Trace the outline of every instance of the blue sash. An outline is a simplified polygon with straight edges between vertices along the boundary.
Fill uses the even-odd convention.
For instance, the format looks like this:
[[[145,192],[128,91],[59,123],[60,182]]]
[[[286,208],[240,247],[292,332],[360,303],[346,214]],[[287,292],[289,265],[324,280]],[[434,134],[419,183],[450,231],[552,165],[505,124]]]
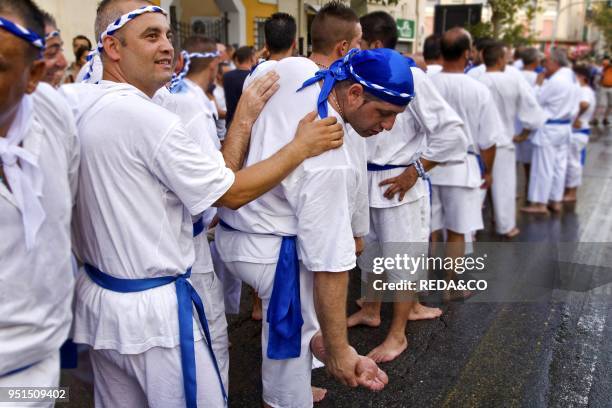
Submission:
[[[368,161],[367,166],[367,170],[370,171],[381,171],[394,169],[398,168],[402,168],[409,167],[406,165],[396,165],[390,164],[384,165],[380,165],[373,163],[369,163]]]
[[[468,154],[473,155],[476,157],[478,164],[480,169],[481,177],[484,176],[486,168],[485,167],[484,161],[482,159],[480,155],[474,152],[469,151]]]
[[[571,120],[569,119],[549,119],[544,123],[547,124],[560,125],[564,125],[571,124]]]
[[[203,217],[200,217],[197,221],[193,223],[193,236],[194,238],[201,234],[204,230],[205,228],[203,220]]]
[[[573,134],[574,133],[578,133],[583,134],[589,136],[591,135],[591,129],[587,128],[588,129],[572,129]]]
[[[275,273],[272,292],[266,318],[269,325],[269,331],[267,353],[269,359],[281,360],[300,357],[301,347],[301,329],[304,323],[301,312],[299,266],[295,236],[282,236],[282,241]],[[238,231],[220,219],[219,224],[224,228],[231,231]]]
[[[177,276],[169,276],[135,279],[123,279],[114,277],[103,272],[91,265],[85,263],[85,270],[92,281],[105,289],[121,293],[128,293],[139,292],[163,286],[168,284],[175,283],[177,296],[179,327],[181,361],[186,407],[191,408],[197,408],[197,393],[196,368],[193,329],[193,306],[195,306],[199,320],[204,332],[207,347],[213,362],[224,399],[227,403],[227,395],[225,391],[217,361],[213,351],[211,338],[202,300],[188,280],[191,274],[191,267],[187,270],[185,274]]]

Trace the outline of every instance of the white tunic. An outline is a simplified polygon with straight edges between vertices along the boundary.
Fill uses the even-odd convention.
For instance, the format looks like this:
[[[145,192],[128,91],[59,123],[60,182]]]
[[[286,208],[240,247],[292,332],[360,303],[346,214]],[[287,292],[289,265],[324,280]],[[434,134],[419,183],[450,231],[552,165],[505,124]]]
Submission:
[[[225,93],[223,87],[215,83],[215,87],[213,91],[213,95],[218,108],[223,111],[227,111],[226,101],[225,97]],[[224,140],[227,131],[226,128],[226,121],[217,116],[216,122],[217,135],[220,141]]]
[[[521,73],[528,84],[533,88],[535,88],[538,75],[539,74],[534,71],[526,70],[522,70]]]
[[[578,109],[578,105],[576,102],[579,98],[579,88],[576,83],[573,72],[568,68],[563,67],[556,72],[540,86],[535,87],[538,100],[548,119],[561,120],[571,120],[576,116]],[[531,138],[534,145],[542,146],[551,144],[558,145],[569,143],[571,129],[570,125],[546,124]]]
[[[0,181],[0,224],[2,229],[0,244],[0,369],[0,375],[52,357],[56,358],[58,350],[68,336],[72,317],[71,307],[74,285],[71,263],[71,242],[70,227],[72,207],[76,191],[79,159],[79,149],[74,120],[69,108],[56,91],[46,84],[40,83],[36,91],[32,94],[33,110],[22,146],[25,150],[38,157],[38,163],[44,178],[40,202],[47,215],[37,234],[33,249],[26,250],[24,228],[21,215],[11,191]]]
[[[367,148],[367,162],[382,165],[408,165],[420,157],[440,163],[459,163],[466,159],[467,140],[461,119],[445,101],[426,74],[418,68],[412,68],[416,96],[405,112],[397,115],[393,128],[365,139]],[[392,207],[417,200],[428,194],[426,185],[420,180],[406,194],[403,201],[399,201],[399,194],[390,199],[383,196],[388,186],[379,187],[379,183],[383,180],[400,175],[406,169],[399,168],[381,171],[372,171],[368,173],[369,185],[369,201],[371,207],[382,208]]]
[[[592,88],[588,85],[580,86],[579,97],[579,102],[586,102],[589,106],[585,112],[577,118],[581,121],[581,129],[590,129],[590,122],[594,114],[596,107],[596,99],[595,94]]]
[[[427,72],[426,70],[427,75],[434,75],[442,71],[442,66],[438,64],[430,64],[432,65],[427,65]]]
[[[216,245],[224,262],[239,261],[257,263],[277,263],[281,241],[279,237],[267,234],[297,236],[299,257],[309,271],[347,271],[355,267],[355,250],[352,225],[352,216],[356,208],[355,194],[360,183],[361,172],[351,153],[354,139],[346,130],[343,146],[306,160],[274,189],[236,211],[220,208],[220,218],[236,229],[254,234],[233,233],[217,228],[217,239],[227,241]],[[268,102],[254,125],[246,165],[250,165],[269,157],[293,139],[299,121],[308,113],[316,110],[316,103],[320,90],[319,85],[313,85],[301,91],[295,92],[305,80],[313,76],[319,68],[307,58],[285,58],[276,64],[275,69],[280,76],[279,89]],[[343,121],[328,103],[329,115],[335,115],[344,126]]]
[[[464,122],[464,128],[468,141],[468,151],[476,153],[483,149],[487,149],[496,144],[500,132],[499,125],[501,121],[490,92],[484,85],[467,75],[460,73],[448,73],[442,72],[431,77],[432,81],[442,96]],[[471,153],[462,163],[438,166],[431,171],[430,175],[432,184],[437,185],[471,187],[479,187],[481,183],[480,169],[476,157]]]
[[[69,85],[62,88],[76,110],[82,158],[79,174],[79,188],[74,223],[76,251],[80,259],[115,277],[127,279],[182,275],[194,262],[192,218],[207,209],[225,193],[234,181],[233,171],[218,165],[217,161],[200,148],[201,142],[186,132],[179,117],[152,102],[147,96],[131,85],[104,81],[98,85]],[[82,273],[77,282],[74,334],[75,342],[90,344],[97,349],[113,349],[124,354],[142,353],[152,347],[175,347],[179,342],[176,292],[174,284],[136,293],[118,293],[102,289]],[[202,337],[196,323],[193,331],[196,341]]]
[[[501,127],[497,147],[513,147],[513,137],[515,133],[516,120],[518,120],[522,127],[534,130],[542,126],[546,120],[546,117],[539,105],[532,90],[525,81],[521,81],[516,76],[504,71],[505,72],[486,72],[478,78],[491,92],[493,99],[501,118]]]

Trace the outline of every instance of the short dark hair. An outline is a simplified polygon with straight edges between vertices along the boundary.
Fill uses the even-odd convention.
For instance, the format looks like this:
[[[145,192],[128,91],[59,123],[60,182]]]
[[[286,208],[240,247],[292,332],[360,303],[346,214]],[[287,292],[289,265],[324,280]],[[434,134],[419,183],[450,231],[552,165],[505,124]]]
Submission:
[[[96,42],[100,36],[106,29],[110,23],[111,23],[121,16],[122,14],[118,5],[126,0],[101,0],[97,7],[95,23],[95,30]],[[144,3],[152,4],[151,0],[140,0]]]
[[[496,65],[500,58],[503,58],[505,55],[505,46],[502,42],[496,41],[486,46],[483,50],[483,62],[486,67],[492,67]]]
[[[44,39],[45,36],[45,30],[44,28],[45,24],[43,11],[31,0],[0,0],[0,13],[7,14],[12,14],[22,20],[26,28],[37,34]]]
[[[249,46],[243,46],[238,48],[235,52],[234,57],[237,63],[240,64],[244,63],[248,61],[252,58],[255,53],[253,47]]]
[[[363,32],[363,39],[369,43],[379,40],[383,43],[383,47],[393,49],[395,48],[398,40],[397,24],[391,15],[383,11],[377,11],[364,15],[360,20]]]
[[[423,49],[423,56],[426,61],[430,61],[440,59],[441,55],[440,43],[441,37],[438,33],[427,36],[424,42]]]
[[[581,64],[577,65],[576,64],[573,68],[574,73],[578,76],[582,76],[586,79],[587,83],[591,78],[591,72],[588,67],[588,66]]]
[[[78,40],[85,40],[88,44],[88,48],[91,49],[92,49],[92,44],[90,40],[86,36],[82,35],[78,35],[74,37],[72,41],[72,42],[74,46],[75,41]]]
[[[313,19],[310,30],[311,31],[312,51],[326,54],[331,52],[336,44],[341,41],[351,41],[355,33],[354,29],[359,20],[357,14],[349,7],[338,1],[331,1],[322,7]]]
[[[45,24],[42,10],[31,0],[0,0],[0,14],[10,14],[14,15],[22,21],[26,28],[43,38],[45,37]],[[40,55],[40,51],[33,46],[31,46],[28,55],[31,60],[35,59]]]
[[[265,43],[266,47],[270,53],[278,53],[290,49],[295,40],[297,29],[295,19],[290,15],[286,13],[274,13],[265,21],[264,25]]]
[[[85,46],[81,46],[77,48],[74,54],[75,54],[76,61],[80,60],[83,56],[84,55],[86,54],[91,50]]]
[[[466,32],[461,32],[458,30],[464,30],[459,28],[453,28],[444,33],[441,39],[440,44],[441,53],[443,58],[448,61],[457,61],[464,55],[465,51],[469,51],[471,47],[471,40],[469,34]]]
[[[218,64],[218,69],[217,73],[220,75],[223,75],[223,68],[228,67],[230,67],[230,65],[228,62],[222,61]]]
[[[43,18],[43,19],[45,26],[50,26],[56,29],[58,28],[57,25],[57,23],[55,19],[51,14],[44,10],[42,10]]]
[[[183,47],[188,53],[203,53],[214,52],[217,50],[216,41],[210,38],[200,35],[192,35],[185,40]],[[201,72],[209,67],[214,58],[194,58],[190,60],[189,74],[196,74]]]
[[[541,56],[540,51],[538,50],[534,47],[530,47],[521,51],[521,58],[523,62],[524,66],[526,66],[530,65],[535,62],[542,57]]]
[[[496,42],[496,40],[490,37],[480,37],[475,39],[474,38],[473,46],[479,51],[483,51],[485,47]]]

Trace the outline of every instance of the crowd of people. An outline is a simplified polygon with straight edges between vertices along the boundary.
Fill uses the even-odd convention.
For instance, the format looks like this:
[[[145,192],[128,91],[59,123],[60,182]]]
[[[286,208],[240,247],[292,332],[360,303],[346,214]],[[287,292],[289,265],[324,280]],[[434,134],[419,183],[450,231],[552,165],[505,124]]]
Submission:
[[[410,255],[418,256],[433,243],[447,242],[446,256],[460,258],[483,227],[483,204],[490,195],[495,232],[508,241],[517,237],[517,162],[524,167],[528,183],[524,214],[546,215],[577,199],[596,100],[592,87],[594,70],[578,62],[572,66],[565,50],[557,47],[544,56],[537,48],[522,48],[513,54],[509,46],[493,39],[473,39],[465,29],[457,27],[425,39],[423,54],[409,57],[395,51],[398,35],[395,20],[382,10],[358,17],[352,9],[335,0],[321,8],[310,25],[311,55],[297,55],[295,19],[278,12],[265,21],[265,50],[228,46],[201,35],[192,35],[179,45],[164,10],[144,0],[101,0],[95,20],[96,45],[83,36],[73,38],[74,63],[67,65],[59,26],[31,0],[0,0],[0,217],[4,239],[0,245],[0,387],[51,387],[59,385],[60,364],[68,364],[77,344],[87,347],[92,366],[95,404],[101,407],[226,406],[229,383],[229,344],[226,314],[238,313],[243,283],[254,289],[252,317],[261,322],[263,407],[309,407],[325,397],[326,390],[311,386],[311,369],[322,366],[343,385],[381,391],[390,379],[378,365],[395,359],[408,348],[406,333],[410,321],[439,318],[443,310],[424,304],[416,291],[403,291],[394,298],[392,319],[385,340],[362,357],[349,344],[347,330],[356,325],[380,326],[381,302],[368,296],[357,300],[359,311],[347,316],[349,272],[359,266],[364,283],[374,271],[371,258],[393,256],[397,243],[413,245]],[[388,267],[385,278],[392,283],[420,279],[424,274]],[[610,101],[612,68],[599,72],[600,101]],[[453,290],[443,298],[448,301],[472,296],[469,290]],[[448,280],[461,279],[451,268]]]

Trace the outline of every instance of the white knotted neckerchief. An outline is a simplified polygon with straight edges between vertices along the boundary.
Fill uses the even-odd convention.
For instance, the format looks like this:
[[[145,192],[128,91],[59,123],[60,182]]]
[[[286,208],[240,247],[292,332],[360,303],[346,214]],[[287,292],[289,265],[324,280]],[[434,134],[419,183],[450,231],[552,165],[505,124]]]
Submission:
[[[33,105],[32,96],[26,94],[22,99],[18,112],[12,125],[5,137],[0,137],[0,159],[4,174],[18,208],[21,213],[25,236],[26,246],[28,250],[34,247],[37,234],[46,217],[45,211],[40,201],[42,196],[43,174],[38,164],[38,156],[24,149],[21,145],[29,129],[33,111]]]

